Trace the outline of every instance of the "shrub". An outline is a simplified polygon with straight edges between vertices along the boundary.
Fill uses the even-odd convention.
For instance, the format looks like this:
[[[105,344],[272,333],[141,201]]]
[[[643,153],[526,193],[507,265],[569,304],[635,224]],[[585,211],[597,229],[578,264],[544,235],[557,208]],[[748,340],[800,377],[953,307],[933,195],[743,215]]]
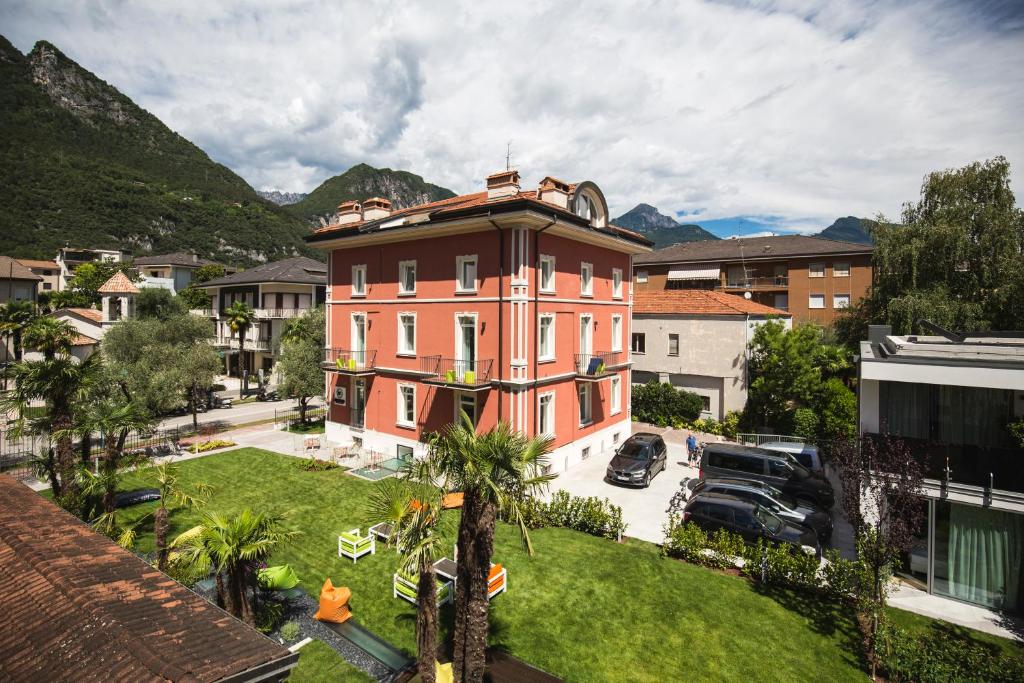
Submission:
[[[565,527],[593,535],[617,540],[619,536],[625,532],[627,525],[623,522],[621,508],[612,504],[607,498],[603,499],[592,497],[587,498],[572,496],[563,489],[553,493],[550,503],[532,497],[519,501],[519,511],[523,522],[527,527],[532,529],[550,526]],[[516,522],[504,516],[504,521]]]
[[[301,459],[297,461],[296,466],[303,471],[324,471],[336,469],[340,466],[335,463],[328,460],[319,459],[315,457],[311,459]]]
[[[235,442],[217,439],[194,444],[187,449],[193,453],[199,453],[226,447],[235,446]]]
[[[816,440],[818,444],[826,444],[837,438],[844,439],[852,438],[856,433],[857,407],[857,399],[855,393],[851,390],[838,378],[832,378],[824,383],[815,398],[815,403],[814,407],[818,418],[818,426]]]
[[[281,626],[280,633],[282,639],[287,642],[292,642],[298,639],[300,632],[300,628],[298,623],[294,621],[290,621]]]
[[[742,413],[739,411],[729,411],[724,417],[721,423],[721,435],[727,439],[731,440],[735,440],[739,431],[739,426]]]
[[[662,548],[663,555],[680,559],[696,564],[704,564],[706,560],[706,551],[709,547],[709,540],[706,533],[699,527],[691,523],[680,523],[679,516],[672,515],[665,527],[666,538]]]
[[[858,592],[860,581],[859,562],[843,559],[837,550],[831,549],[825,553],[826,562],[821,569],[823,591],[837,599],[847,600],[855,598]]]
[[[274,631],[282,618],[284,613],[284,606],[278,602],[263,600],[258,604],[255,617],[256,627],[259,631],[266,634]]]
[[[669,384],[652,381],[646,384],[633,386],[631,390],[631,407],[634,417],[640,421],[669,427],[676,419],[687,420],[694,420],[700,415],[702,404],[700,396],[694,393],[677,389]]]
[[[799,408],[792,412],[792,433],[805,439],[809,442],[813,443],[817,441],[819,421],[817,413],[813,410],[808,408]]]
[[[759,539],[757,544],[744,548],[745,571],[749,576],[765,583],[804,589],[819,589],[822,585],[822,580],[818,573],[819,560],[816,556],[796,549],[786,544],[776,544]]]
[[[1016,443],[1019,448],[1024,448],[1024,417],[1013,422],[1008,423],[1007,428],[1012,440]]]
[[[893,683],[934,683],[950,681],[976,681],[980,683],[1024,680],[1024,658],[1000,652],[993,646],[973,641],[963,628],[940,623],[925,635],[912,634],[883,620],[879,627],[876,651],[882,668]]]

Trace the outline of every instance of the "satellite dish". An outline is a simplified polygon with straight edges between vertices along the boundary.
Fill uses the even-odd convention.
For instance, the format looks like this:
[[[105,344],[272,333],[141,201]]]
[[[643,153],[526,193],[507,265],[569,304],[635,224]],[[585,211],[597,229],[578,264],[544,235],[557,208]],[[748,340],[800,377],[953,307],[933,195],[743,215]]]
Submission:
[[[752,296],[750,292],[744,292],[744,295],[743,295],[745,299],[749,300],[753,297]]]

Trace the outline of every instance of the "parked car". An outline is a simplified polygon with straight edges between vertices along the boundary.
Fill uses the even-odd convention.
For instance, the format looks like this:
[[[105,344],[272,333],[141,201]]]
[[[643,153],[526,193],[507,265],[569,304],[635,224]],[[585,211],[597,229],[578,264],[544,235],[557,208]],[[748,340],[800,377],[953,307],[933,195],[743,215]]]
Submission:
[[[618,448],[607,469],[606,479],[612,482],[647,487],[656,474],[664,470],[667,465],[667,446],[658,434],[644,432],[632,435]]]
[[[764,443],[759,447],[769,450],[783,452],[791,454],[795,460],[813,473],[824,476],[824,471],[817,447],[813,445],[797,442],[771,442]]]
[[[756,543],[759,537],[777,543],[784,543],[805,552],[811,552],[820,557],[821,551],[815,532],[807,527],[785,521],[759,504],[721,493],[702,493],[691,498],[683,512],[682,522],[692,522],[710,535],[720,528],[741,535],[747,543]]]
[[[770,485],[756,480],[732,479],[705,479],[695,483],[692,487],[683,486],[684,495],[687,499],[705,493],[720,493],[734,496],[760,505],[786,521],[813,529],[820,541],[826,542],[831,538],[833,527],[831,516],[827,511],[800,501]]]
[[[729,443],[706,443],[700,463],[699,479],[721,479],[733,478],[752,479],[765,482],[798,500],[807,501],[829,511],[834,503],[834,493],[830,482],[825,478],[815,476],[788,453]]]

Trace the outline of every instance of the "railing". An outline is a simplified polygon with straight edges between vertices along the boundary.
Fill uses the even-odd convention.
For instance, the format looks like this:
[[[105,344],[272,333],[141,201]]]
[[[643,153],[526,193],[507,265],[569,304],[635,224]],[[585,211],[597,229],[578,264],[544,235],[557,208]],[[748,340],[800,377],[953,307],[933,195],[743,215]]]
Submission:
[[[323,365],[330,369],[353,372],[372,370],[375,366],[376,350],[359,350],[337,349],[324,349]]]
[[[925,478],[941,482],[973,486],[983,488],[1024,493],[1024,449],[945,444],[937,443],[921,439],[898,437],[922,465]],[[866,434],[865,439],[883,439],[879,434]]]
[[[258,308],[254,310],[256,317],[261,319],[278,318],[291,318],[299,316],[303,313],[303,309],[293,308]]]
[[[788,275],[776,275],[774,276],[761,276],[745,278],[728,279],[726,283],[726,288],[731,288],[748,289],[760,287],[788,287]]]
[[[434,381],[448,385],[475,386],[482,386],[490,383],[493,360],[484,360],[470,361],[430,356],[421,359],[421,370],[435,377]]]
[[[245,338],[244,350],[253,351],[269,351],[271,342],[270,339],[256,338]],[[219,342],[220,345],[225,345],[232,349],[240,349],[240,340],[237,338],[226,338]]]
[[[807,440],[803,437],[792,435],[764,434],[755,433],[741,433],[737,435],[737,440],[740,444],[752,446],[760,446],[766,443],[786,442],[801,443],[807,443]]]
[[[216,317],[217,313],[216,313],[215,309],[209,308],[202,309],[191,309],[189,312],[193,315],[210,318]]]
[[[598,377],[610,374],[609,368],[613,367],[621,363],[621,352],[600,352],[588,354],[574,354],[575,369],[577,375]]]

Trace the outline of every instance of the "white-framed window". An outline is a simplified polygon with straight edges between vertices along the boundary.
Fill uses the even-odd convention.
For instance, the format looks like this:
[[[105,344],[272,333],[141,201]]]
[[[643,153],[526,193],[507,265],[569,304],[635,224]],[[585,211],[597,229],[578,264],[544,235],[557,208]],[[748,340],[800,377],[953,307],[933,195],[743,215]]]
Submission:
[[[833,262],[833,277],[850,277],[850,264],[847,262]]]
[[[546,392],[538,395],[538,435],[555,436],[555,392]]]
[[[619,314],[614,314],[611,318],[611,351],[616,352],[622,351],[622,316]]]
[[[612,268],[612,296],[616,299],[621,299],[622,295],[623,273],[622,269],[616,268]]]
[[[578,388],[579,410],[579,421],[580,425],[586,425],[591,423],[593,419],[592,408],[592,382],[581,382]]]
[[[457,292],[477,292],[477,255],[465,255],[457,257],[456,288]]]
[[[635,282],[640,283],[648,283],[648,271],[644,270],[638,270],[635,275]]]
[[[367,266],[364,264],[352,265],[351,296],[357,297],[366,295],[367,274]]]
[[[833,297],[833,308],[838,309],[844,309],[850,306],[850,294],[835,294]]]
[[[825,263],[811,263],[808,267],[808,277],[813,278],[821,278],[825,277]]]
[[[399,262],[399,282],[398,295],[408,295],[415,294],[416,290],[416,275],[417,260],[409,260]]]
[[[581,264],[581,270],[580,291],[582,296],[593,296],[593,266],[591,263],[583,262]]]
[[[809,301],[808,305],[809,309],[825,309],[825,294],[809,294]]]
[[[679,356],[679,334],[675,333],[670,333],[668,336],[668,356]]]
[[[637,354],[645,354],[646,350],[646,342],[644,333],[633,333],[631,340],[631,352]]]
[[[461,424],[461,413],[464,412],[468,415],[472,423],[476,425],[478,420],[477,411],[476,395],[472,392],[455,392],[455,418],[457,422]]]
[[[539,319],[539,339],[538,360],[543,361],[555,359],[555,314],[542,314]]]
[[[614,415],[620,412],[622,408],[621,389],[621,379],[617,374],[610,379],[610,413]]]
[[[405,427],[415,427],[415,385],[401,383],[397,385],[398,391],[397,395],[398,399],[397,410],[397,425]]]
[[[540,260],[540,292],[545,293],[556,293],[555,274],[555,257],[551,255],[541,255]]]
[[[416,313],[398,313],[398,355],[415,355],[416,351]]]

